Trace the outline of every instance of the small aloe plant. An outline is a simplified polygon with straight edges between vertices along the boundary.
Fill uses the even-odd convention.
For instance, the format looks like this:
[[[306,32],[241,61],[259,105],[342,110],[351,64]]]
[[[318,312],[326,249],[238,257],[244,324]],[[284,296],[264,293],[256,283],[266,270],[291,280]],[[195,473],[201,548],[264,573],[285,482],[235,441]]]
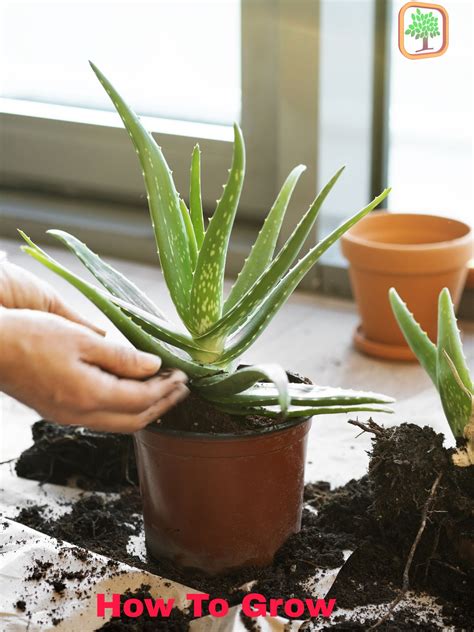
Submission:
[[[458,329],[452,300],[448,289],[444,288],[439,295],[438,310],[438,337],[436,345],[431,341],[414,318],[394,288],[390,288],[389,297],[394,314],[407,342],[439,392],[445,415],[455,438],[461,445],[453,456],[454,463],[459,466],[474,465],[474,430],[473,385],[463,352],[460,334]]]
[[[279,365],[266,364],[236,369],[237,359],[254,343],[305,275],[329,247],[347,230],[379,204],[389,194],[386,190],[314,247],[295,263],[298,253],[312,230],[320,207],[341,174],[341,168],[318,195],[278,253],[274,254],[284,215],[294,188],[305,166],[297,166],[287,178],[230,293],[224,299],[223,286],[227,249],[244,179],[245,163],[244,141],[239,125],[234,125],[233,159],[227,182],[213,215],[206,228],[203,214],[200,183],[200,151],[196,145],[192,156],[189,199],[189,209],[176,190],[171,171],[159,146],[105,76],[91,63],[97,77],[114,104],[132,140],[141,165],[162,272],[170,294],[184,328],[176,325],[137,287],[73,236],[60,230],[47,231],[73,252],[104,288],[97,287],[68,270],[21,233],[27,244],[24,251],[67,280],[93,302],[137,348],[160,355],[164,367],[180,368],[189,375],[191,388],[221,410],[238,415],[260,414],[269,417],[285,416],[294,417],[364,410],[390,412],[384,405],[394,400],[379,394],[300,384],[289,384],[286,373]]]

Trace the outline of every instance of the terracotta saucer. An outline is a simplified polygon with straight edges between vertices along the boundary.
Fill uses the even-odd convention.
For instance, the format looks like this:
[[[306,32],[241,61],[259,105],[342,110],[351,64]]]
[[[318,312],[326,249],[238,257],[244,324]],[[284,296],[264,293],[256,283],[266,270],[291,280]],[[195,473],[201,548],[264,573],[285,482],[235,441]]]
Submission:
[[[365,354],[370,356],[388,360],[403,361],[408,361],[412,362],[416,361],[416,358],[409,347],[401,345],[400,346],[387,344],[373,341],[367,338],[364,333],[360,324],[356,329],[353,336],[353,342],[356,349]]]

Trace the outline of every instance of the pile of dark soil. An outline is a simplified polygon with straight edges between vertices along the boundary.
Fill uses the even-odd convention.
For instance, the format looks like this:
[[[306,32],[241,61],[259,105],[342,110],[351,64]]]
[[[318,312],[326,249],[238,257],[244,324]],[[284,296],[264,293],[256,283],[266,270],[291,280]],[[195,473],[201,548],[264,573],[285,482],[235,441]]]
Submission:
[[[96,432],[75,426],[60,426],[41,419],[32,426],[33,445],[22,453],[16,464],[16,471],[19,477],[32,479],[47,483],[66,484],[71,477],[76,477],[80,487],[86,489],[114,491],[125,485],[136,485],[138,481],[132,438],[128,435]]]
[[[323,482],[306,485],[304,500],[318,512],[304,510],[301,533],[292,536],[276,555],[273,565],[265,569],[250,568],[222,577],[212,578],[195,571],[178,568],[166,561],[142,560],[128,553],[126,548],[129,535],[142,533],[139,492],[136,487],[122,488],[118,499],[106,499],[96,494],[86,495],[71,506],[69,513],[55,521],[48,519],[42,506],[28,507],[18,519],[45,533],[209,593],[213,597],[226,598],[231,605],[240,603],[247,590],[241,586],[252,581],[252,590],[270,598],[311,597],[305,585],[317,568],[332,568],[342,564],[344,549],[356,550],[339,575],[327,598],[336,598],[339,609],[390,602],[399,596],[411,548],[419,536],[408,572],[410,589],[434,595],[441,605],[445,625],[458,630],[474,629],[474,569],[460,553],[459,536],[474,537],[474,468],[458,469],[452,465],[449,452],[442,447],[442,435],[438,435],[430,428],[406,424],[385,430],[369,422],[368,430],[373,432],[373,447],[368,475],[335,490]],[[378,630],[439,630],[434,620],[421,624],[416,619],[416,614],[403,607],[403,600]],[[367,629],[378,621],[349,622],[336,611],[331,619],[333,629],[346,630]],[[420,527],[425,509],[428,518],[420,536]]]
[[[445,624],[460,630],[474,629],[474,566],[472,560],[460,554],[459,539],[468,536],[474,540],[474,495],[473,490],[474,468],[454,468],[449,452],[442,447],[443,437],[430,428],[407,424],[388,429],[369,424],[375,434],[368,475],[330,493],[309,487],[307,493],[315,497],[308,502],[319,509],[318,525],[326,533],[336,533],[346,538],[347,547],[357,549],[339,575],[328,597],[336,597],[338,607],[347,608],[389,602],[399,596],[411,549],[420,532],[423,510],[430,505],[425,526],[421,532],[408,573],[409,588],[435,596],[441,605]],[[411,623],[402,628],[398,611],[398,627],[385,629],[418,629]],[[439,483],[433,495],[432,489],[439,476]]]

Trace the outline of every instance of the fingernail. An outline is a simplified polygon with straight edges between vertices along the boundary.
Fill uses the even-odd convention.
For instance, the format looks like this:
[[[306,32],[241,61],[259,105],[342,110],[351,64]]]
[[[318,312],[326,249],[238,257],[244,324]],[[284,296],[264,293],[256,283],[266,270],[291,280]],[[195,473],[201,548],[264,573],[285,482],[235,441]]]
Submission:
[[[190,390],[185,386],[183,385],[180,390],[179,401],[181,401],[188,397],[189,393],[190,395]]]
[[[154,371],[155,372],[159,371],[161,364],[161,360],[158,356],[145,352],[139,352],[140,358],[141,363],[144,370],[149,370],[150,372]]]
[[[173,381],[173,383],[180,383],[184,384],[187,383],[188,379],[187,375],[183,372],[179,370],[174,370],[171,375],[171,377]]]

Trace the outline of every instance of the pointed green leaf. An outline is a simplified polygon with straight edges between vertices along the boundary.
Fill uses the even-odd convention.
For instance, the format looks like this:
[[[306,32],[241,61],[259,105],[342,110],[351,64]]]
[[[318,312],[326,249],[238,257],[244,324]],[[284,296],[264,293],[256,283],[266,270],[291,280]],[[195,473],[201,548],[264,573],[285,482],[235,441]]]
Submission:
[[[29,245],[21,247],[25,252],[69,282],[100,309],[127,338],[136,348],[158,355],[161,359],[164,367],[176,368],[184,371],[191,377],[198,377],[215,374],[216,370],[214,366],[201,365],[189,359],[177,349],[172,349],[166,344],[159,341],[144,331],[126,315],[110,300],[105,297],[104,293],[68,270],[52,258],[29,239],[26,235],[22,235]]]
[[[188,324],[189,295],[192,284],[192,270],[187,235],[180,208],[179,199],[170,170],[160,149],[149,132],[145,130],[137,116],[129,107],[107,79],[92,62],[91,66],[100,82],[111,99],[131,137],[140,161],[147,191],[150,211],[161,264],[164,276],[172,298],[180,317]]]
[[[365,404],[366,405],[350,405],[313,407],[311,406],[290,406],[284,418],[298,418],[311,417],[317,415],[322,415],[348,413],[368,412],[393,413],[392,409],[381,406]],[[279,406],[251,406],[247,407],[240,405],[233,406],[228,404],[223,404],[215,403],[215,407],[222,411],[232,415],[246,416],[249,415],[257,415],[272,418],[278,418],[282,417]]]
[[[259,303],[257,309],[249,313],[247,320],[238,332],[230,339],[226,348],[220,359],[223,364],[236,358],[254,343],[268,325],[270,321],[286,301],[305,275],[329,247],[334,243],[349,229],[372,210],[378,206],[389,193],[391,189],[387,189],[367,206],[337,228],[328,236],[310,250],[287,274],[266,298],[263,303]]]
[[[197,343],[189,336],[180,332],[148,298],[130,281],[120,273],[104,262],[83,243],[73,236],[63,231],[57,230],[46,231],[55,237],[68,247],[81,261],[86,267],[102,284],[110,293],[106,297],[124,310],[146,331],[163,341],[179,347],[192,355],[194,351],[203,351]],[[19,231],[22,236],[27,239],[23,232]]]
[[[189,312],[192,331],[198,334],[202,334],[220,318],[222,313],[224,273],[229,240],[237,209],[243,184],[245,167],[245,148],[242,134],[239,126],[234,124],[234,148],[232,165],[224,191],[206,231],[203,244],[200,250],[192,284]]]
[[[119,307],[145,330],[159,340],[168,343],[185,351],[192,357],[198,353],[200,357],[207,356],[205,361],[210,362],[216,360],[217,356],[200,347],[198,343],[187,334],[180,331],[172,322],[166,321],[126,301],[109,294],[103,293],[103,296]]]
[[[272,208],[268,214],[250,253],[231,290],[225,302],[224,313],[228,312],[242,297],[246,292],[251,287],[266,268],[272,259],[284,217],[292,194],[300,176],[306,168],[304,165],[298,165],[288,176]]]
[[[272,262],[251,288],[234,307],[227,312],[223,317],[202,336],[205,340],[216,335],[226,336],[237,329],[249,316],[252,312],[256,310],[278,283],[291,266],[313,227],[319,211],[324,201],[343,171],[344,166],[334,175],[317,196],[313,203],[296,227],[289,239]]]
[[[190,188],[190,208],[191,218],[194,229],[198,250],[201,249],[204,239],[205,232],[201,192],[201,178],[200,155],[199,145],[196,145],[193,150],[191,167]]]
[[[180,199],[179,202],[181,211],[187,234],[188,239],[188,243],[190,258],[192,269],[194,271],[197,260],[198,250],[197,245],[196,238],[190,215],[184,200]]]
[[[437,347],[438,371],[437,375],[439,392],[445,414],[455,437],[462,437],[464,428],[470,419],[472,407],[472,400],[458,384],[447,359],[446,355],[450,358],[462,382],[467,390],[472,393],[473,388],[471,379],[462,350],[462,344],[449,291],[446,287],[440,294],[438,310],[438,342]]]
[[[280,412],[285,415],[290,402],[288,387],[288,378],[286,373],[280,366],[273,364],[261,364],[242,368],[230,374],[222,374],[201,379],[193,383],[193,388],[197,389],[202,396],[209,399],[213,399],[217,397],[227,397],[235,395],[249,388],[261,380],[266,380],[273,383]]]
[[[122,274],[104,261],[96,254],[92,251],[82,242],[72,235],[64,231],[54,229],[46,231],[68,247],[103,286],[114,296],[126,301],[147,312],[151,313],[160,318],[166,321],[167,319],[164,313],[133,283]],[[25,234],[21,231],[19,231],[22,236],[26,238]]]
[[[437,388],[437,357],[436,346],[422,329],[398,294],[394,288],[389,289],[389,299],[394,315],[401,330],[408,344],[422,366],[428,374]]]
[[[303,384],[293,384],[289,383],[288,390],[292,405],[317,407],[339,405],[374,404],[386,404],[393,403],[393,399],[382,394],[346,389]],[[206,397],[211,400],[223,404],[249,406],[266,405],[278,405],[278,391],[271,383],[259,382],[241,392],[234,394],[206,393]]]

